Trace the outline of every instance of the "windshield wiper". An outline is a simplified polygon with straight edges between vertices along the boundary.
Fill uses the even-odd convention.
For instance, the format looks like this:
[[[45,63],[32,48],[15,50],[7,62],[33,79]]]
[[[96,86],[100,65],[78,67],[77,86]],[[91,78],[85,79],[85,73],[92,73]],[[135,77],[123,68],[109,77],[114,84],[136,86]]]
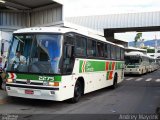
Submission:
[[[20,41],[20,42],[24,43],[21,39],[16,36],[14,37]]]

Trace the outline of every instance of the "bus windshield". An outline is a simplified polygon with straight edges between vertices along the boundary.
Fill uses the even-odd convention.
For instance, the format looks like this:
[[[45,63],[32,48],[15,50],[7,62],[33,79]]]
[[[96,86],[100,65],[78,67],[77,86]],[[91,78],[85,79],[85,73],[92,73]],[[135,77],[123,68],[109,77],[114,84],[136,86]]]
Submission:
[[[140,65],[141,58],[136,56],[125,56],[125,64],[128,65]]]
[[[35,73],[39,73],[54,74],[52,73],[58,74],[61,72],[60,67],[60,62],[62,54],[62,35],[58,34],[16,34],[13,37],[13,42],[12,40],[11,48],[9,54],[7,67],[7,71],[14,72],[24,72]]]

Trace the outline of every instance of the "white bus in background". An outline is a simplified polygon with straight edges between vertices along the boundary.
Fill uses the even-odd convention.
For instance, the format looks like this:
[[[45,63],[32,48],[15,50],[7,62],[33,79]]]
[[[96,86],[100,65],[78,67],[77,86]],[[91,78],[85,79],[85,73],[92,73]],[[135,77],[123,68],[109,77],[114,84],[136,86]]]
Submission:
[[[149,56],[148,55],[149,61],[149,72],[152,72],[158,69],[158,65],[157,60],[155,57]]]
[[[109,86],[116,87],[118,83],[122,82],[124,78],[124,47],[115,44],[107,41],[104,37],[89,32],[76,30],[74,29],[58,27],[40,27],[38,28],[29,28],[18,30],[14,32],[11,47],[9,52],[7,69],[6,90],[9,96],[21,97],[25,98],[38,99],[50,100],[61,101],[69,99],[73,102],[78,102],[81,96],[81,95]],[[26,62],[18,62],[14,60],[17,51],[26,58]]]
[[[149,72],[150,68],[149,57],[145,54],[144,54],[140,52],[135,51],[131,52],[125,53],[125,74],[144,74],[148,72]]]

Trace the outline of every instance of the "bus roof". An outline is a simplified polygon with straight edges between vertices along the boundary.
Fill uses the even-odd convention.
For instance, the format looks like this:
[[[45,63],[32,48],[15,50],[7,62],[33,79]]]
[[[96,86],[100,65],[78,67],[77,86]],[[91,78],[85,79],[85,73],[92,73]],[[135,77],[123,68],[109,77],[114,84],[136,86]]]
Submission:
[[[144,54],[144,53],[136,51],[131,51],[133,52],[129,52],[125,53],[125,56],[148,56]]]
[[[115,44],[115,43],[110,42],[105,39],[106,38],[102,36],[94,33],[92,32],[90,32],[86,30],[87,31],[83,30],[78,30],[73,28],[57,27],[30,27],[32,28],[27,28],[21,29],[14,31],[14,34],[19,33],[62,33],[73,32],[78,33],[85,36],[91,37],[91,38],[99,40],[105,42],[118,46],[124,48],[123,46]]]

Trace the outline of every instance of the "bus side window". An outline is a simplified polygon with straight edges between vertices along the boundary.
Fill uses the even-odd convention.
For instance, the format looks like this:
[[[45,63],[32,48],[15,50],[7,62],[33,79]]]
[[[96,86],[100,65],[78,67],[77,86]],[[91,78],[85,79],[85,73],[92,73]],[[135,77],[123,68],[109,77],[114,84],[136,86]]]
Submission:
[[[105,58],[108,58],[108,53],[107,44],[105,44],[105,48],[104,53]]]
[[[124,50],[125,49],[121,48],[121,54],[120,52],[121,56],[121,60],[124,60]]]
[[[75,46],[76,51],[76,55],[79,56],[86,56],[86,40],[88,40],[84,37],[77,35],[76,38],[76,48]]]
[[[115,59],[116,57],[115,46],[113,45],[111,45],[111,59]]]
[[[93,39],[88,39],[87,44],[87,53],[88,57],[96,57],[96,41],[92,40]]]
[[[106,58],[110,59],[111,57],[111,45],[109,44],[107,44],[107,51],[108,57]]]
[[[104,44],[100,42],[97,42],[97,57],[104,57]]]
[[[116,53],[117,57],[115,57],[119,60],[120,60],[121,54],[120,47],[117,46],[116,49]]]

